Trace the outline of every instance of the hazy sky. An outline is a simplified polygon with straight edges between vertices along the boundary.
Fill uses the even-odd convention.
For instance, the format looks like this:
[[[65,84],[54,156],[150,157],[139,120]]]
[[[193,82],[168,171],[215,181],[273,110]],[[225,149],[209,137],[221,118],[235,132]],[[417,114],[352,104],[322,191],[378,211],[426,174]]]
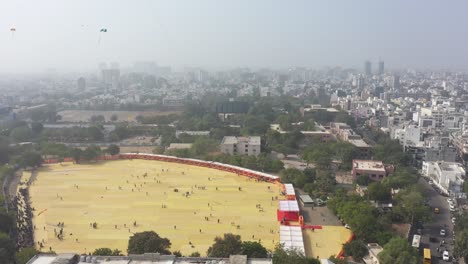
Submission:
[[[266,0],[170,0],[166,1],[146,0],[0,0],[0,72],[42,70],[49,67],[60,69],[76,69],[95,68],[100,61],[118,61],[124,66],[139,60],[153,60],[161,65],[182,66],[221,67],[235,67],[240,66],[286,68],[292,66],[318,67],[325,66],[355,66],[361,68],[365,59],[373,60],[375,69],[379,57],[383,58],[389,68],[409,67],[426,68],[468,68],[468,0],[443,1],[419,0],[344,0],[340,1],[286,0],[282,1]],[[108,32],[103,34],[99,45],[98,41],[100,28],[107,28]],[[17,28],[13,37],[10,31],[11,27]]]

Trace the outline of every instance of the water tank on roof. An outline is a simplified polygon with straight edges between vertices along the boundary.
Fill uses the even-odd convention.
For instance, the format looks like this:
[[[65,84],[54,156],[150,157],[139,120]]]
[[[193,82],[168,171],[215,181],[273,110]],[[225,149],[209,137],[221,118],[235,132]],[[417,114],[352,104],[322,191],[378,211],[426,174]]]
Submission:
[[[85,255],[81,255],[80,258],[80,262],[86,262],[86,256]]]

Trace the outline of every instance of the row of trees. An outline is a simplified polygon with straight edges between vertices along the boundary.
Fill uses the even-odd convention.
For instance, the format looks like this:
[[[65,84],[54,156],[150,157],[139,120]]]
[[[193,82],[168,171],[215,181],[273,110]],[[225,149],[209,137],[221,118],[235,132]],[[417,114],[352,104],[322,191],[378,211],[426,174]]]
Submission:
[[[456,219],[456,223],[454,229],[455,234],[456,232],[455,241],[454,256],[463,258],[466,264],[467,262],[468,264],[468,214],[463,214],[465,215],[461,215]]]
[[[276,159],[272,159],[269,155],[265,153],[261,153],[259,156],[255,157],[256,156],[236,155],[232,155],[222,154],[209,157],[205,158],[208,160],[212,160],[218,162],[229,164],[255,170],[266,172],[278,172],[284,169],[284,165],[281,161]]]
[[[279,244],[271,254],[261,243],[254,241],[242,241],[241,236],[230,233],[226,233],[221,237],[216,237],[213,244],[209,247],[206,254],[208,257],[223,258],[227,258],[231,255],[246,255],[250,258],[265,258],[271,255],[273,258],[273,263],[284,264],[288,264],[292,263],[299,264],[320,264],[319,260],[308,258],[298,251],[285,250]],[[130,237],[127,250],[128,254],[158,253],[165,254],[171,254],[170,248],[172,244],[169,239],[162,237],[154,231],[144,231],[146,232],[137,233]],[[109,256],[113,256],[122,254],[119,250],[112,250],[109,248],[101,248],[94,251],[93,255]],[[190,255],[192,257],[200,257],[200,252],[195,252]],[[180,251],[173,251],[172,254],[181,256]]]
[[[322,168],[329,168],[333,160],[338,160],[341,164],[340,168],[349,171],[352,165],[352,160],[357,156],[357,151],[355,147],[351,144],[347,142],[339,141],[334,142],[330,142],[326,143],[318,142],[314,143],[308,147],[303,150],[301,155],[302,159],[309,163],[313,163]]]

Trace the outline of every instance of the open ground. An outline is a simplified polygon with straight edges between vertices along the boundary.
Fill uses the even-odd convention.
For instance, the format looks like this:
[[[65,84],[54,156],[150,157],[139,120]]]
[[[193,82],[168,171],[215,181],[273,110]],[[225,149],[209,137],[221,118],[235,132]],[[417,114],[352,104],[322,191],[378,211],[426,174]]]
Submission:
[[[112,115],[116,115],[119,121],[126,121],[131,122],[136,121],[136,117],[140,115],[143,116],[159,116],[173,114],[179,114],[183,111],[111,111],[77,110],[65,110],[58,113],[62,118],[60,122],[89,122],[93,115],[103,115],[106,121],[110,121]]]
[[[243,240],[260,241],[267,249],[272,249],[279,240],[279,224],[276,220],[277,201],[271,198],[284,199],[278,186],[271,183],[261,182],[231,173],[208,168],[157,161],[139,160],[119,160],[89,164],[77,164],[67,163],[48,165],[40,169],[36,179],[30,187],[31,204],[34,209],[35,243],[37,248],[42,242],[44,251],[51,249],[57,253],[70,252],[88,253],[99,247],[117,248],[126,253],[129,237],[137,232],[153,230],[162,236],[169,238],[172,243],[171,250],[179,250],[184,254],[199,252],[204,255],[215,237],[228,232],[241,235]],[[63,240],[58,239],[55,233],[60,231],[59,222],[64,223]],[[21,181],[25,182],[30,173],[25,172]],[[91,223],[97,223],[97,228],[92,228]]]

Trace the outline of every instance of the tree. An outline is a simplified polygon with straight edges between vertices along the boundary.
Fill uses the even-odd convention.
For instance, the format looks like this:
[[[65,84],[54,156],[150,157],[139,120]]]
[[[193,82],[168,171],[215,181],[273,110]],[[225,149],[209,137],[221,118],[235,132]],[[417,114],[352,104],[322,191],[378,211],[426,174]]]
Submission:
[[[106,152],[110,154],[111,155],[116,155],[120,153],[120,147],[114,144],[110,144],[106,150]]]
[[[105,117],[102,115],[93,115],[92,117],[91,115],[90,122],[93,123],[104,123],[105,121]]]
[[[86,160],[87,161],[95,160],[100,154],[101,151],[99,147],[97,146],[88,146],[82,153],[82,159]]]
[[[460,257],[464,259],[465,263],[468,263],[468,229],[465,228],[464,230],[458,233],[455,239],[455,243],[454,254],[456,257]]]
[[[93,253],[92,254],[92,255],[101,256],[111,256],[112,252],[112,249],[108,248],[99,248],[95,249]]]
[[[418,259],[418,255],[415,249],[410,246],[406,240],[399,237],[394,237],[383,247],[383,251],[378,254],[378,257],[381,264],[415,264],[419,263]]]
[[[42,165],[43,160],[40,154],[36,152],[35,152],[30,151],[25,153],[20,157],[19,164],[22,167],[37,167]]]
[[[367,248],[365,244],[362,240],[353,240],[349,242],[345,244],[344,244],[343,248],[346,255],[351,256],[352,256],[355,261],[361,261],[362,259],[368,252]]]
[[[423,204],[425,199],[422,193],[418,190],[414,188],[409,188],[399,192],[396,196],[395,200],[397,201],[397,205],[394,212],[402,214],[406,221],[411,222],[415,220],[419,220],[426,221],[430,219],[431,213],[428,207]]]
[[[267,249],[257,242],[248,241],[244,241],[243,243],[242,241],[242,255],[247,255],[249,259],[250,258],[266,258],[267,256]]]
[[[304,177],[305,177],[302,171],[299,170],[294,168],[287,168],[289,169],[285,169],[280,172],[280,175],[282,182],[287,183],[292,183],[295,185],[297,185],[297,187],[302,188],[306,182],[305,183]],[[300,183],[303,185],[298,185],[295,183]]]
[[[42,131],[43,129],[43,125],[41,123],[33,122],[35,123],[31,123],[31,129],[32,133],[34,136],[38,136]]]
[[[27,141],[31,140],[32,136],[32,132],[30,128],[26,125],[24,126],[22,126],[14,128],[10,133],[10,137],[14,139],[15,141],[20,142]]]
[[[82,155],[83,153],[83,152],[81,149],[77,148],[73,148],[71,151],[71,155],[73,159],[74,159],[76,163],[79,163]]]
[[[130,237],[127,250],[128,254],[138,254],[151,253],[170,254],[169,250],[171,243],[169,239],[160,237],[156,232],[152,231],[147,231],[143,232],[137,233]]]
[[[87,128],[87,133],[90,138],[94,141],[99,141],[104,139],[104,135],[100,128],[95,126],[90,126],[92,127]]]
[[[198,252],[193,252],[188,256],[191,257],[199,257],[202,255]]]
[[[27,247],[29,248],[21,248],[15,255],[15,259],[17,264],[25,264],[33,257],[39,253],[36,249],[32,247]]]
[[[367,176],[369,175],[359,175],[356,180],[356,183],[361,186],[367,186],[371,181],[369,177]]]
[[[385,185],[380,183],[381,182],[374,182],[370,184],[369,185],[367,191],[369,199],[377,201],[387,201],[391,199],[391,192],[390,188]]]
[[[114,122],[118,120],[118,116],[116,114],[112,114],[110,118],[111,121]]]
[[[13,263],[15,255],[15,246],[13,242],[7,234],[0,232],[0,263]]]
[[[281,129],[285,131],[289,131],[292,130],[293,126],[292,127],[291,121],[288,115],[281,115],[277,118],[276,122],[277,121]]]
[[[0,212],[0,232],[6,233],[8,234],[14,227],[14,222],[11,216],[9,215],[5,212]],[[3,175],[0,175],[0,179],[1,179]]]
[[[211,139],[204,137],[197,137],[199,138],[195,139],[194,143],[192,144],[191,151],[195,156],[200,156],[216,150],[217,146],[218,146],[218,142],[212,139]]]
[[[222,237],[216,237],[214,240],[214,244],[210,247],[209,248],[207,252],[208,257],[229,257],[230,255],[234,255],[242,253],[242,245],[241,238],[239,235],[235,235],[231,233],[227,233]]]
[[[299,264],[320,264],[320,261],[317,259],[307,258],[302,252],[295,250],[284,249],[281,245],[277,245],[273,253],[273,257],[272,259],[274,264],[292,264],[290,263]]]

